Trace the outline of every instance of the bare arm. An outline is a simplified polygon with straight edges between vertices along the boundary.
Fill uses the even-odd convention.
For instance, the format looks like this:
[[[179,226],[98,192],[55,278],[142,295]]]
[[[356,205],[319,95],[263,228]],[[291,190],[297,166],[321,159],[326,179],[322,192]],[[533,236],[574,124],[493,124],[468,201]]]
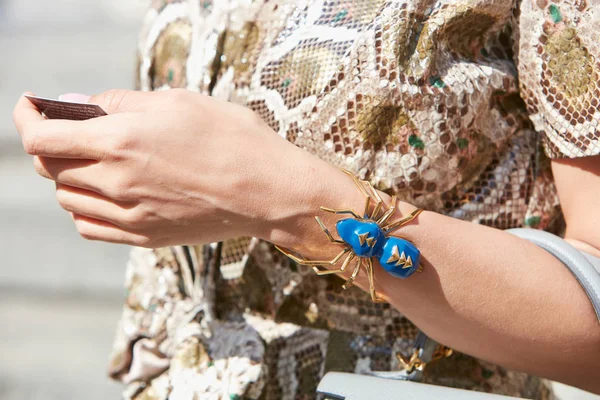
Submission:
[[[89,239],[153,247],[184,243],[207,243],[237,236],[256,236],[293,249],[311,259],[331,259],[340,248],[328,242],[313,218],[320,206],[361,209],[365,200],[345,173],[281,138],[246,109],[186,91],[155,93],[113,91],[94,98],[111,115],[88,121],[47,120],[23,97],[15,108],[15,121],[27,151],[33,155],[37,173],[57,182],[57,198],[62,207],[70,212],[81,235]],[[396,232],[416,244],[424,256],[425,271],[404,281],[392,277],[376,266],[376,289],[431,337],[460,351],[507,366],[600,392],[600,382],[593,374],[600,361],[600,327],[585,293],[564,266],[541,248],[498,230],[461,221],[426,211],[416,221]],[[599,204],[600,172],[598,156],[568,161],[554,161],[554,171],[568,225],[567,237],[577,246],[598,254],[600,235],[594,232],[600,220]],[[400,203],[397,219],[415,209],[410,204]],[[326,224],[332,228],[336,218],[323,214]],[[363,277],[357,283],[366,289]]]
[[[390,276],[377,264],[375,275],[377,291],[431,337],[457,350],[505,366],[578,386],[591,391],[600,392],[600,383],[595,373],[600,363],[600,327],[590,302],[583,290],[564,265],[545,251],[526,241],[499,230],[462,221],[431,212],[423,212],[415,222],[401,228],[395,233],[415,243],[424,257],[424,272],[403,280]],[[568,227],[566,238],[579,248],[600,256],[600,236],[596,230],[600,219],[600,157],[552,162]],[[314,193],[307,187],[296,187],[297,193],[288,197],[297,203],[299,198],[315,213],[320,205],[343,208],[350,206],[357,210],[364,206],[363,199],[346,175],[323,163],[306,168],[305,174],[312,177]],[[310,259],[329,259],[339,252],[339,247],[329,243],[307,210],[294,216],[284,215],[274,229],[266,234],[271,241],[295,249]],[[415,207],[401,202],[399,206],[402,216],[410,213]],[[337,217],[320,214],[331,229]],[[356,284],[368,291],[366,278],[362,273]],[[293,209],[282,202],[283,210]]]

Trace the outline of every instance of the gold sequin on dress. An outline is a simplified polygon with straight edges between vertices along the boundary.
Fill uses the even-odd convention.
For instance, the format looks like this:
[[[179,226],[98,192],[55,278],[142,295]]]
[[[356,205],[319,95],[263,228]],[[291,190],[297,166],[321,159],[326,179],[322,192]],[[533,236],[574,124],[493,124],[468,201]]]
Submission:
[[[139,42],[138,87],[147,91],[182,87],[245,105],[256,111],[281,136],[332,164],[351,170],[377,187],[419,207],[501,229],[525,226],[557,232],[563,225],[548,158],[590,156],[600,154],[599,109],[600,4],[590,0],[512,2],[504,0],[296,0],[155,1],[146,18]],[[132,399],[314,399],[317,382],[326,371],[363,372],[398,369],[395,353],[409,353],[417,328],[388,304],[375,304],[358,288],[341,291],[341,281],[335,276],[323,278],[283,257],[270,244],[251,238],[238,238],[210,245],[134,250],[126,272],[126,300],[111,362],[110,375],[129,384],[125,396]],[[506,369],[458,353],[427,367],[424,381],[441,385],[534,398],[546,398],[551,395],[540,379]]]

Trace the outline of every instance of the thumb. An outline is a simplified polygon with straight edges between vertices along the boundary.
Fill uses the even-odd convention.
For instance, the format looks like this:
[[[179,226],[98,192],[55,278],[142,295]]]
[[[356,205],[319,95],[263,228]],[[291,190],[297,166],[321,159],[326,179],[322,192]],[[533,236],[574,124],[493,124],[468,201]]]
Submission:
[[[148,93],[121,89],[114,89],[90,97],[88,102],[92,104],[96,104],[98,105],[109,114],[129,112],[139,111],[146,108]]]

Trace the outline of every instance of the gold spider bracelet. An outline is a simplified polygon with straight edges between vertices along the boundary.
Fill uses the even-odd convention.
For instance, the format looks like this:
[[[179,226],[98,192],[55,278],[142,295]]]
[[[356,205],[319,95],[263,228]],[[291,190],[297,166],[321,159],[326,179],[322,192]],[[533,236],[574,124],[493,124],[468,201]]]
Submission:
[[[386,271],[393,276],[404,279],[421,270],[420,261],[420,252],[411,242],[397,237],[389,236],[390,232],[408,223],[417,217],[423,210],[419,208],[406,217],[396,222],[385,224],[393,214],[396,208],[397,196],[393,195],[391,199],[391,204],[387,210],[383,211],[383,201],[370,182],[360,180],[348,170],[341,170],[351,177],[358,188],[365,197],[365,205],[364,212],[362,217],[350,209],[333,209],[321,206],[321,210],[335,214],[348,214],[353,217],[336,221],[336,229],[340,239],[335,239],[319,217],[315,217],[317,222],[331,243],[343,245],[344,249],[331,260],[309,260],[296,256],[289,250],[276,245],[278,250],[299,264],[311,266],[318,275],[337,274],[344,273],[352,261],[356,259],[351,276],[343,285],[344,289],[350,287],[363,266],[369,281],[369,289],[371,297],[374,302],[385,301],[377,296],[374,285],[373,258],[375,257]],[[325,265],[334,266],[346,255],[339,269],[319,269]],[[369,215],[372,198],[365,188],[366,187],[375,199],[375,207]]]

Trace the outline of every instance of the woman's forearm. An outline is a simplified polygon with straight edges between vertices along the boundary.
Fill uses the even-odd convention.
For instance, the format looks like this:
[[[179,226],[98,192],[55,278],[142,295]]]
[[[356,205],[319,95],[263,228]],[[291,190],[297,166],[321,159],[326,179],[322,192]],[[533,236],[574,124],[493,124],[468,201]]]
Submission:
[[[580,286],[564,265],[544,250],[526,241],[502,231],[454,219],[430,212],[420,214],[418,224],[409,225],[397,233],[416,244],[424,255],[424,272],[406,280],[392,280],[382,272],[376,274],[378,287],[388,296],[391,303],[432,337],[456,349],[507,367],[521,370],[599,391],[598,379],[593,379],[600,354],[600,328],[591,304]]]
[[[413,242],[421,251],[424,271],[405,280],[394,278],[375,263],[375,285],[377,292],[431,337],[455,349],[513,369],[525,371],[600,392],[600,380],[593,378],[600,355],[600,330],[592,306],[581,287],[561,262],[539,247],[503,231],[462,221],[431,212],[423,212],[417,220],[392,233]],[[346,175],[324,163],[315,162],[302,171],[303,183],[291,191],[290,203],[281,205],[285,217],[273,223],[267,239],[296,251],[309,259],[332,259],[340,250],[340,245],[330,243],[314,219],[315,214],[320,215],[335,237],[335,220],[346,217],[332,215],[319,211],[319,205],[334,208],[353,208],[361,215],[365,200]],[[410,204],[399,202],[395,221],[415,209]],[[368,281],[362,272],[355,284],[368,291]],[[296,216],[292,211],[294,202],[303,204]],[[389,202],[389,197],[382,193],[384,200]]]

